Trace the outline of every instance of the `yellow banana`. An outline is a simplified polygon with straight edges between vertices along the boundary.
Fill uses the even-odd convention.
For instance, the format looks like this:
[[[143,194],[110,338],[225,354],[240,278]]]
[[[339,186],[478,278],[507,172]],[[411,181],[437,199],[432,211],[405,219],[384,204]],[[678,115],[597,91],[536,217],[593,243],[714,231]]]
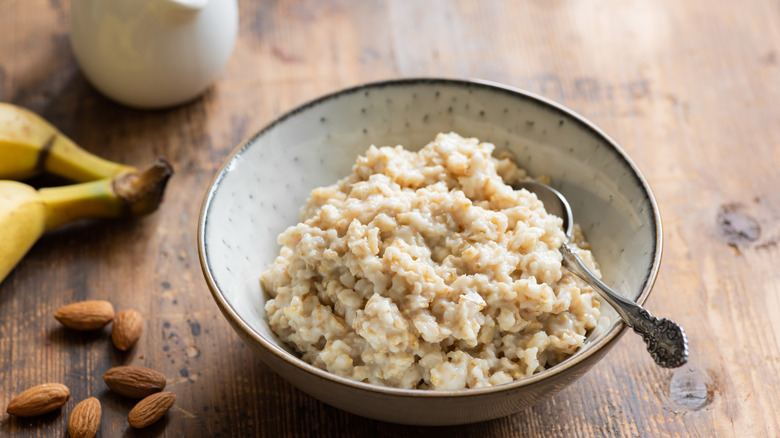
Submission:
[[[81,148],[46,120],[31,111],[12,104],[0,102],[0,179],[22,180],[46,172],[61,176],[76,182],[83,182],[114,177],[126,171],[136,171],[134,167],[109,161],[95,155]]]
[[[45,232],[80,219],[97,218],[138,217],[152,212],[157,209],[162,199],[166,184],[173,171],[169,164],[164,160],[160,160],[146,171],[123,173],[116,177],[89,182],[58,187],[36,189],[26,184],[15,181],[0,181],[0,283],[4,279],[35,243]]]

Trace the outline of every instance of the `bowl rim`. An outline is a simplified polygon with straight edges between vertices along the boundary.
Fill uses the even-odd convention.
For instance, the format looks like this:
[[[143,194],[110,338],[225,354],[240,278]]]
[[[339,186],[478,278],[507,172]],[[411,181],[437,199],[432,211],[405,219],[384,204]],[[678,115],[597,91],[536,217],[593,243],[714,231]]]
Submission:
[[[213,277],[206,253],[205,235],[209,210],[218,185],[229,170],[231,162],[236,159],[260,137],[284,121],[305,110],[339,97],[378,88],[417,85],[422,84],[480,88],[488,91],[499,92],[530,100],[555,111],[565,118],[575,121],[604,141],[631,171],[633,176],[641,186],[652,209],[654,243],[652,264],[636,302],[641,305],[646,301],[657,278],[662,255],[663,241],[662,225],[658,204],[646,179],[625,151],[608,135],[593,123],[576,112],[550,99],[523,89],[483,79],[458,79],[434,77],[410,77],[367,82],[334,91],[306,101],[277,116],[237,145],[223,161],[210,183],[201,205],[197,233],[197,248],[202,271],[212,296],[223,314],[228,318],[234,329],[241,331],[279,359],[307,372],[312,376],[356,389],[392,396],[412,396],[418,398],[440,398],[467,397],[516,390],[562,374],[584,362],[593,355],[617,341],[628,328],[625,322],[619,321],[598,341],[557,365],[530,376],[500,385],[478,388],[469,388],[454,390],[428,390],[385,387],[341,377],[311,365],[268,340],[243,319],[229,302]]]

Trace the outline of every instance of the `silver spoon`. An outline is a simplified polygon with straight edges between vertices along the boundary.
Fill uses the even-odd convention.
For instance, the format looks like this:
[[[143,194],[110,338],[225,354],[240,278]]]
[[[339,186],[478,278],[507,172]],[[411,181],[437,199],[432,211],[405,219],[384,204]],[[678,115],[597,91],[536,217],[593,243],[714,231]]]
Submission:
[[[547,212],[562,218],[563,226],[567,239],[560,248],[563,259],[563,266],[596,290],[617,312],[624,322],[643,338],[652,357],[658,365],[668,368],[680,367],[688,361],[688,345],[687,338],[681,326],[667,318],[659,319],[650,314],[646,309],[619,294],[593,275],[585,265],[580,257],[572,251],[568,244],[573,228],[573,216],[570,205],[562,194],[548,185],[532,181],[522,181],[511,186],[517,190],[523,188],[535,194],[544,205]]]

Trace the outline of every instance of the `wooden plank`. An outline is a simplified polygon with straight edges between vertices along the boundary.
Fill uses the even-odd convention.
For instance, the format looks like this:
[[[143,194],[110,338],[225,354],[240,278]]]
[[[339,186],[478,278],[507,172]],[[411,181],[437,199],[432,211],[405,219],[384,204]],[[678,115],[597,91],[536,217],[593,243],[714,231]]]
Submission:
[[[779,436],[780,372],[780,272],[776,268],[780,254],[780,173],[780,114],[775,103],[780,97],[780,21],[774,1],[754,0],[748,5],[724,1],[590,2],[367,1],[241,1],[241,32],[233,57],[218,81],[201,99],[177,108],[152,112],[127,109],[100,96],[82,77],[68,46],[69,1],[33,2],[11,0],[0,3],[0,99],[36,110],[86,148],[111,159],[142,166],[163,155],[176,167],[162,210],[144,220],[107,222],[64,230],[44,237],[0,287],[0,407],[25,388],[47,380],[67,383],[74,398],[60,412],[27,421],[0,413],[0,433],[12,436],[61,436],[75,402],[94,394],[103,404],[102,436],[139,435],[128,428],[125,417],[132,403],[107,391],[100,377],[111,365],[140,364],[164,371],[179,401],[165,419],[147,431],[152,436],[400,436],[420,433],[420,428],[386,424],[347,414],[308,397],[275,375],[246,348],[219,314],[202,279],[194,241],[201,198],[218,166],[236,144],[280,114],[302,102],[346,86],[393,77],[436,76],[486,79],[528,89],[559,101],[595,122],[624,147],[647,177],[662,210],[665,244],[663,266],[648,305],[656,314],[671,316],[686,328],[692,347],[690,364],[678,370],[661,370],[652,363],[639,339],[628,333],[611,353],[587,375],[546,402],[507,418],[467,426],[424,429],[430,436]],[[61,329],[51,315],[59,306],[85,298],[109,298],[118,309],[135,308],[146,317],[143,337],[130,353],[119,353],[111,347],[107,329],[86,335]]]

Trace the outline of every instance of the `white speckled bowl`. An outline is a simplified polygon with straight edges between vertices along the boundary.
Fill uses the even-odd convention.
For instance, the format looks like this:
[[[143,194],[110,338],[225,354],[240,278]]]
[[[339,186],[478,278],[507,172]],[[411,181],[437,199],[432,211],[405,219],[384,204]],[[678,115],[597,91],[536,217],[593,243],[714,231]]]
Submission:
[[[489,388],[448,391],[405,390],[381,387],[340,378],[301,361],[272,334],[267,323],[259,277],[278,253],[277,234],[298,221],[298,212],[313,187],[331,184],[350,172],[353,162],[370,145],[401,145],[418,150],[440,132],[453,131],[494,143],[499,150],[510,150],[532,175],[551,174],[553,185],[567,196],[601,266],[605,281],[630,298],[642,304],[650,293],[660,262],[662,239],[659,211],[648,184],[622,149],[592,123],[558,104],[526,92],[491,83],[436,79],[406,79],[368,84],[333,93],[303,105],[278,118],[235,149],[215,177],[205,197],[199,222],[198,245],[204,276],[221,311],[239,335],[269,367],[303,391],[331,405],[367,417],[405,424],[446,425],[475,422],[504,416],[522,410],[554,394],[592,367],[614,344],[627,327],[620,321],[608,321],[604,329],[588,337],[586,348],[564,362],[524,380]]]

